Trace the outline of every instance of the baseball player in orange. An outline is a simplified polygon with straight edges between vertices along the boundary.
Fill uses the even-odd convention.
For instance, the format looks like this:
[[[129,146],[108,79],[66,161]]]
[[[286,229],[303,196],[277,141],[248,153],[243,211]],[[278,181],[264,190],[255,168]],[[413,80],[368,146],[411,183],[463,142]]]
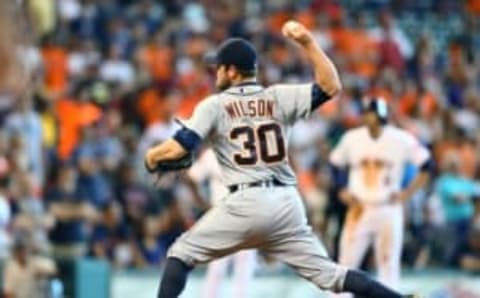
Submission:
[[[195,265],[208,262],[245,249],[259,249],[268,256],[284,262],[293,268],[299,275],[313,283],[321,289],[337,292],[349,292],[363,297],[396,298],[402,295],[373,280],[364,273],[338,265],[328,258],[325,249],[308,224],[303,203],[296,186],[296,179],[288,158],[288,143],[291,129],[295,122],[307,117],[321,105],[339,93],[341,85],[336,68],[324,52],[317,44],[311,32],[298,22],[289,21],[282,27],[285,37],[297,44],[310,60],[315,78],[313,82],[304,84],[281,84],[265,87],[257,81],[257,55],[254,46],[244,39],[233,38],[224,42],[210,61],[216,68],[216,83],[219,93],[209,96],[196,106],[193,115],[173,137],[147,151],[145,160],[148,171],[162,174],[168,169],[181,169],[175,163],[190,165],[184,162],[203,141],[208,141],[220,166],[223,181],[229,191],[222,201],[209,210],[191,229],[178,238],[170,248],[158,295],[161,298],[177,298],[184,289],[188,273]]]
[[[338,196],[348,207],[345,223],[340,242],[339,263],[349,267],[355,268],[359,266],[371,244],[373,244],[379,280],[390,287],[397,289],[399,285],[400,269],[400,260],[402,247],[404,222],[403,205],[417,190],[427,183],[432,164],[429,151],[410,133],[387,123],[388,109],[386,102],[380,98],[374,98],[364,102],[363,113],[364,125],[347,131],[330,155],[330,162],[339,170],[348,170],[348,181]],[[411,183],[405,188],[401,190],[401,185],[407,163],[411,163],[419,168],[419,173]]]

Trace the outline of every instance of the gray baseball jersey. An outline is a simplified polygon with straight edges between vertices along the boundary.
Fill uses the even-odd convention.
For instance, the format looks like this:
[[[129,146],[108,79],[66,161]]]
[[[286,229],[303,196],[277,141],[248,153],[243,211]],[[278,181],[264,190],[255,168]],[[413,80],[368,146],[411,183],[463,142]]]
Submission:
[[[177,258],[192,266],[225,256],[243,249],[256,249],[291,266],[303,277],[313,282],[320,288],[335,291],[341,291],[347,270],[328,259],[326,251],[307,223],[304,205],[295,186],[296,178],[288,162],[288,137],[292,126],[296,120],[308,116],[311,110],[329,97],[315,85],[277,85],[267,88],[253,83],[236,86],[204,100],[197,106],[191,119],[185,123],[190,136],[182,139],[184,146],[188,146],[192,131],[197,136],[209,141],[220,165],[223,181],[227,186],[253,182],[278,180],[282,185],[270,183],[242,188],[229,194],[211,209],[188,231],[181,236],[169,249],[168,256]]]
[[[256,84],[231,87],[224,92],[209,97],[200,103],[186,126],[194,131],[203,138],[208,139],[216,155],[221,167],[224,184],[229,185],[257,181],[267,180],[275,178],[286,184],[296,184],[295,175],[288,162],[288,140],[292,125],[298,119],[307,117],[311,110],[311,102],[312,84],[292,85],[275,85],[266,89]]]

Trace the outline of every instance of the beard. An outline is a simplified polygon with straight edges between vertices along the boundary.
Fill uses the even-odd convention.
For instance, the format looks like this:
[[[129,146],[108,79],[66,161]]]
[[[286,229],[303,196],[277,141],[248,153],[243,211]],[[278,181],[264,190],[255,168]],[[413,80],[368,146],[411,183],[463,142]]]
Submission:
[[[225,80],[223,81],[217,82],[216,84],[216,88],[221,91],[223,91],[231,87],[231,82],[227,80]]]

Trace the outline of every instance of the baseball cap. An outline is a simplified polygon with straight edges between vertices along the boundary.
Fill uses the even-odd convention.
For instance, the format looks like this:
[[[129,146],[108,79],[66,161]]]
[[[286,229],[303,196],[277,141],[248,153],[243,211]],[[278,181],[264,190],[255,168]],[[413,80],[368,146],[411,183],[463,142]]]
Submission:
[[[257,54],[255,49],[253,45],[248,41],[244,39],[240,38],[232,38],[228,39],[220,45],[215,53],[210,53],[205,56],[205,63],[212,65],[232,65],[241,70],[248,71],[255,70],[257,65]]]
[[[363,112],[365,113],[370,111],[375,113],[383,123],[386,123],[388,118],[388,106],[386,102],[383,98],[379,97],[377,98],[372,98],[365,101],[364,100],[363,108]]]

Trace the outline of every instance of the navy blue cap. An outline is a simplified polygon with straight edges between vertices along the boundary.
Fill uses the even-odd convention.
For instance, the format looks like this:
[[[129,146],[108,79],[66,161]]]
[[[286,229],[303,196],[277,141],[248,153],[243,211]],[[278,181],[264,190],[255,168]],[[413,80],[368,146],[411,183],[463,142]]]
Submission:
[[[380,98],[372,98],[368,100],[364,101],[363,110],[364,112],[368,112],[370,111],[375,113],[381,121],[382,123],[386,123],[388,119],[388,113],[389,115],[388,106],[386,102],[383,98],[379,97]]]
[[[205,57],[205,63],[213,65],[234,65],[237,69],[245,71],[251,71],[256,69],[257,65],[257,54],[255,49],[253,45],[248,41],[244,39],[240,38],[230,38],[221,44],[215,54],[210,54]]]

